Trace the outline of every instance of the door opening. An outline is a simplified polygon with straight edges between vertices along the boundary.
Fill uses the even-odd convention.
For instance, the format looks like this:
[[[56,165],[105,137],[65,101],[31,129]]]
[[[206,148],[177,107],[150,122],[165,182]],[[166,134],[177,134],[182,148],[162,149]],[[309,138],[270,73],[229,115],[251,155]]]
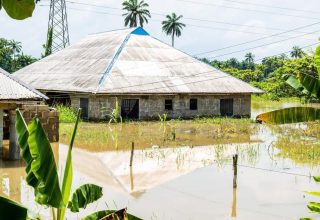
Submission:
[[[88,120],[89,118],[89,102],[88,98],[80,98],[80,108],[82,109],[81,112],[81,118],[84,119]]]
[[[226,116],[230,117],[233,116],[233,101],[234,103],[233,99],[221,99],[220,102],[220,112],[221,116],[225,117]]]
[[[124,99],[122,100],[121,111],[121,117],[124,118],[128,119],[132,119],[136,120],[139,119],[139,99]]]

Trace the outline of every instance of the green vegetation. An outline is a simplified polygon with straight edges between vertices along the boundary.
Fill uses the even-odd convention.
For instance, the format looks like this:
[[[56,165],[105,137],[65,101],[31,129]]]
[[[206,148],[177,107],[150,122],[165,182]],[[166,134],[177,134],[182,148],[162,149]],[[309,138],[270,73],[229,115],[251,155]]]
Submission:
[[[257,126],[249,119],[215,118],[199,118],[187,121],[183,120],[172,120],[165,123],[161,122],[127,122],[120,124],[90,123],[82,122],[80,126],[75,144],[78,148],[82,148],[93,152],[97,152],[119,150],[127,150],[131,148],[131,144],[134,140],[136,149],[144,149],[154,145],[165,147],[196,146],[202,146],[214,144],[241,143],[247,143],[251,141],[250,136],[256,132]],[[60,143],[68,143],[70,134],[71,124],[63,123],[59,126],[60,132]]]
[[[151,15],[148,9],[149,5],[150,4],[145,3],[144,0],[138,1],[140,0],[127,0],[122,3],[123,7],[123,10],[126,12],[122,15],[124,16],[125,26],[133,27],[137,27],[138,25],[139,24],[142,28],[144,24],[144,23],[148,23],[148,18],[151,18]]]
[[[286,82],[288,76],[296,77],[299,74],[307,75],[317,77],[317,71],[314,54],[309,54],[301,50],[297,51],[297,47],[294,47],[292,53],[292,58],[287,57],[285,54],[278,56],[267,57],[263,59],[260,64],[254,63],[254,55],[250,53],[246,54],[244,61],[239,61],[235,58],[232,58],[226,61],[221,61],[215,60],[211,61],[207,59],[201,59],[205,62],[209,64],[251,84],[265,91],[266,92],[265,97],[272,100],[278,100],[283,97],[304,97],[308,98],[308,96],[300,91],[293,88]]]
[[[172,47],[174,47],[174,40],[175,36],[180,38],[182,30],[186,25],[178,21],[183,17],[182,15],[178,16],[174,13],[170,14],[172,15],[167,15],[166,18],[168,20],[164,20],[162,23],[162,29],[167,35],[171,35],[172,39]]]
[[[34,188],[35,196],[35,200],[38,204],[52,208],[52,216],[53,220],[65,220],[65,209],[69,208],[71,212],[79,213],[79,209],[84,209],[87,205],[96,201],[102,197],[102,188],[93,184],[86,184],[79,187],[70,198],[73,175],[72,160],[72,150],[80,116],[80,109],[77,114],[77,118],[74,129],[73,129],[66,162],[63,179],[61,188],[54,156],[54,155],[49,141],[38,117],[35,117],[27,126],[22,116],[21,112],[17,109],[16,124],[16,128],[18,135],[18,142],[21,149],[21,155],[26,164],[26,181],[28,185]],[[40,219],[40,216],[29,215],[33,212],[22,205],[16,202],[0,196],[1,218],[6,219],[12,219],[13,215],[15,220]],[[139,219],[126,213],[126,209],[118,211],[111,211],[107,210],[108,213],[101,218],[107,219],[122,216],[127,219]],[[96,216],[95,212],[90,216]],[[89,218],[92,219],[99,219],[97,218]]]
[[[309,165],[316,166],[320,163],[320,145],[319,141],[320,137],[320,130],[319,121],[314,122],[310,122],[304,123],[303,128],[289,125],[277,126],[273,126],[269,127],[274,131],[275,134],[279,134],[276,142],[274,143],[275,147],[279,149],[279,154],[278,152],[277,157],[282,158],[288,158],[292,160],[297,164],[305,164]]]
[[[0,3],[0,10],[3,8],[11,18],[19,20],[22,20],[32,16],[33,12],[35,8],[35,3],[39,2],[41,0],[1,0]]]
[[[21,43],[13,40],[7,40],[3,38],[0,38],[0,67],[9,72],[10,73],[14,72],[36,61],[37,59],[31,56],[23,54],[22,49]]]
[[[316,213],[319,217],[320,215],[320,203],[318,202],[309,202],[308,206],[307,206],[309,210],[313,212],[314,213]],[[320,192],[305,192],[307,193],[314,196],[319,197],[320,197]],[[320,177],[313,177],[315,182],[320,183]],[[303,218],[304,220],[309,219],[307,220],[312,220],[312,218]]]
[[[69,106],[59,105],[55,105],[54,108],[56,108],[59,113],[59,122],[62,123],[75,123],[77,119],[77,110]]]

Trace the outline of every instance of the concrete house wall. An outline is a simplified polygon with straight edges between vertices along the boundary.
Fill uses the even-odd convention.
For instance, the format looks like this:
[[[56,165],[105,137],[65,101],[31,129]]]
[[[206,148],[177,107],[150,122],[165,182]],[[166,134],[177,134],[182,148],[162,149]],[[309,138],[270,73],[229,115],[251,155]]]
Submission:
[[[115,110],[116,102],[116,96],[118,99],[119,107],[121,113],[121,104],[123,99],[139,99],[139,119],[142,120],[157,119],[159,113],[160,115],[167,113],[169,118],[192,118],[198,116],[220,116],[220,99],[233,99],[233,116],[250,116],[251,112],[251,94],[241,94],[239,95],[141,95],[129,96],[123,95],[115,96],[101,95],[97,96],[87,95],[70,95],[71,102],[71,106],[75,108],[80,108],[80,98],[88,98],[88,107],[89,119],[95,120],[104,119],[107,113],[111,113],[114,108]],[[165,110],[165,99],[172,99],[173,105],[173,110]],[[190,110],[190,99],[197,99],[198,105],[197,110]]]

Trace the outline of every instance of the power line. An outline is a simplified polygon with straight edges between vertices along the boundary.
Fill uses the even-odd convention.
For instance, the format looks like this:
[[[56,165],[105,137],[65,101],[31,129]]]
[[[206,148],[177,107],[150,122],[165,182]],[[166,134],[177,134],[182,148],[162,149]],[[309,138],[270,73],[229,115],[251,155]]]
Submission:
[[[184,19],[189,20],[204,22],[216,23],[235,26],[240,26],[252,28],[256,28],[274,30],[282,30],[284,29],[277,28],[273,28],[250,25],[247,25],[236,23],[227,22],[214,20],[208,19],[204,19],[188,17],[183,17]],[[103,5],[92,4],[80,2],[70,1],[67,0],[66,2],[73,4],[83,5],[96,7],[101,8],[111,9],[114,10],[118,10],[122,11],[122,9],[121,8],[111,7]],[[165,17],[167,14],[160,13],[158,12],[153,12],[155,13],[151,13],[151,14]],[[196,26],[197,25],[192,25],[192,26]],[[187,24],[189,25],[191,26],[191,24]],[[259,34],[261,33],[256,33]],[[228,30],[230,30],[229,28]],[[300,31],[299,33],[301,33]]]
[[[265,37],[259,38],[245,42],[224,47],[213,50],[208,51],[196,54],[194,55],[196,56],[206,54],[223,50],[235,47],[240,46],[254,42],[260,41],[265,39],[270,38],[281,35],[283,34],[292,32],[297,30],[302,29],[316,25],[320,24],[320,22],[315,22],[317,23],[314,23],[302,26],[292,29],[278,33],[270,35]],[[309,35],[309,33],[306,33],[304,34]],[[302,35],[300,36],[305,36],[303,35]]]
[[[227,31],[236,32],[250,34],[260,35],[264,35],[266,38],[271,36],[272,37],[278,37],[284,33],[269,35],[264,33],[258,32],[244,31],[232,29],[217,27],[205,26],[197,25],[186,23],[187,26],[209,29]],[[123,15],[106,12],[91,10],[83,9],[68,7],[68,9],[78,11],[87,11],[100,14],[104,14],[121,17]],[[150,19],[151,21],[158,22],[163,22],[160,20],[154,19]],[[296,30],[292,30],[290,31],[285,31],[288,32],[297,32]],[[44,6],[46,7],[48,5],[38,5],[40,6]],[[244,25],[249,27],[251,25]],[[204,54],[206,53],[210,53],[208,52],[204,52]],[[299,32],[302,33],[306,33],[304,32]],[[312,25],[308,25],[306,26],[310,26]],[[297,30],[299,29],[298,27]],[[252,41],[248,42],[249,43]],[[86,5],[88,5],[87,3]],[[281,38],[283,38],[282,36]],[[265,39],[264,37],[263,39]],[[310,38],[309,40],[311,40]],[[200,55],[199,53],[198,55]]]
[[[309,17],[296,15],[286,14],[279,13],[266,11],[260,10],[250,9],[246,8],[242,8],[230,6],[222,5],[213,3],[199,2],[194,1],[190,0],[175,0],[177,1],[194,4],[199,5],[203,5],[217,7],[227,8],[237,10],[249,11],[250,12],[260,13],[276,15],[291,17],[306,19],[319,20],[319,18],[313,17]]]
[[[204,22],[215,23],[234,26],[239,26],[253,28],[273,30],[284,30],[280,28],[262,27],[263,26],[248,25],[236,23],[221,21],[214,20],[208,19],[195,18],[189,17],[183,17],[184,19],[189,20]],[[103,8],[108,9],[122,11],[122,9],[120,8],[113,7],[102,5],[92,4],[80,2],[70,1],[67,0],[66,2],[71,4],[80,5],[91,6],[99,8]],[[166,16],[166,14],[161,13],[157,12],[151,13],[151,14],[159,16]],[[123,16],[116,14],[109,13],[107,14],[118,16]],[[210,28],[215,29],[211,27],[198,26],[199,27]],[[252,32],[250,33],[257,34],[262,34],[263,36],[263,33],[256,33]],[[103,12],[97,11],[93,11],[99,13],[105,13]],[[198,25],[189,24],[188,25],[192,26],[196,26]],[[304,32],[295,31],[298,33],[302,33]],[[226,30],[226,29],[222,29],[222,30]],[[231,29],[228,29],[229,30],[231,31]]]
[[[291,11],[302,12],[318,14],[320,14],[320,11],[307,10],[291,8],[286,7],[278,6],[271,5],[258,3],[249,2],[245,1],[247,2],[232,0],[222,0],[224,1],[231,2],[239,4],[251,5],[256,6],[270,8],[285,10]]]
[[[295,37],[291,37],[283,40],[276,41],[269,43],[264,44],[252,47],[239,50],[223,54],[212,57],[209,58],[213,59],[219,57],[220,57],[232,54],[246,51],[259,48],[267,46],[274,44],[280,43],[291,39],[297,38],[297,36],[293,36]],[[312,34],[320,31],[320,30],[319,30],[312,32],[308,33],[308,34]],[[299,35],[302,36],[307,35],[305,34],[303,35]]]
[[[300,47],[298,47],[302,49],[310,47],[317,45],[319,45],[320,43],[320,42],[316,42],[318,43],[315,43],[307,45]],[[283,54],[291,53],[291,51],[284,51],[286,52],[279,53],[275,55],[269,56],[270,57],[276,57]],[[256,59],[255,62],[258,61],[260,61],[264,59],[265,57],[264,58]]]

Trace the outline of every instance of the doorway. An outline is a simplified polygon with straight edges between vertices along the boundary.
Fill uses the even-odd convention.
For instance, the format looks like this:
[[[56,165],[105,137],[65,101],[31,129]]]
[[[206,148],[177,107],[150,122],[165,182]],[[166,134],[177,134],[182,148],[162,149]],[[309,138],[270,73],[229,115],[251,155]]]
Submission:
[[[121,111],[121,117],[126,119],[130,119],[137,120],[139,119],[139,99],[124,99],[122,100]]]
[[[220,115],[224,117],[229,117],[233,116],[233,104],[234,100],[232,99],[221,99],[220,102]]]
[[[88,114],[89,106],[89,102],[88,98],[80,98],[80,108],[82,109],[81,112],[81,118],[87,120],[89,119],[89,112]]]

